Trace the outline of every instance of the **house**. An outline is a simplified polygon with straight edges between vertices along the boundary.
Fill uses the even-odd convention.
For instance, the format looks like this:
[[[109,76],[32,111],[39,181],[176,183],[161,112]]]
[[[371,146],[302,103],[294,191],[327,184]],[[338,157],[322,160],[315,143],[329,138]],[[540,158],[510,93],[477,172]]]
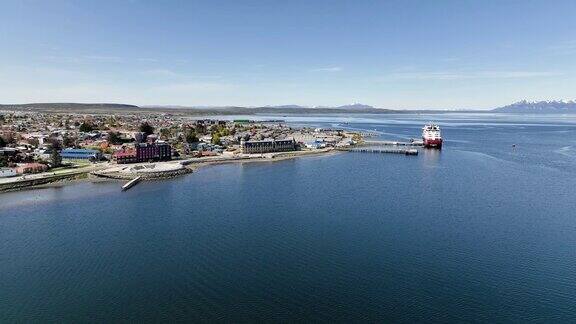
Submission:
[[[309,141],[305,142],[305,147],[311,149],[317,149],[324,148],[326,147],[326,143],[324,141],[320,140],[312,140],[314,141]]]

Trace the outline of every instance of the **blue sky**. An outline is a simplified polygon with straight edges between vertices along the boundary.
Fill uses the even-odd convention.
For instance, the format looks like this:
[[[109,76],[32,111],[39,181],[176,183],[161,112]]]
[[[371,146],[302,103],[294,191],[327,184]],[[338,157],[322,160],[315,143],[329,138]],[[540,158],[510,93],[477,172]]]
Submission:
[[[19,1],[3,0],[0,16],[0,103],[52,102],[119,102],[143,105],[271,105],[276,104],[337,105],[360,102],[384,108],[416,109],[420,108],[487,109],[523,99],[576,99],[576,1],[493,1],[487,0],[423,1],[297,1],[141,1]]]

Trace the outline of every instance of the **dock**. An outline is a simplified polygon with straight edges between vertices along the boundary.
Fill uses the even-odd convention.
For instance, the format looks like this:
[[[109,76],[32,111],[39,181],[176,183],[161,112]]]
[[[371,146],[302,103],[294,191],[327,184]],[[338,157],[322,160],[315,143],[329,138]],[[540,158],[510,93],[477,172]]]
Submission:
[[[384,153],[395,154],[414,155],[418,155],[418,151],[417,149],[395,148],[353,148],[348,150],[349,152],[366,153]]]
[[[359,144],[359,145],[368,146],[374,146],[378,145],[383,146],[409,146],[416,147],[423,146],[423,141],[419,140],[413,140],[409,142],[388,141],[382,141],[374,140],[372,141],[365,141]]]
[[[360,131],[352,130],[352,132],[356,132],[357,133],[363,137],[376,137],[382,135],[381,132],[375,131]]]
[[[122,191],[125,191],[136,185],[140,180],[142,178],[139,176],[131,180],[122,186]]]

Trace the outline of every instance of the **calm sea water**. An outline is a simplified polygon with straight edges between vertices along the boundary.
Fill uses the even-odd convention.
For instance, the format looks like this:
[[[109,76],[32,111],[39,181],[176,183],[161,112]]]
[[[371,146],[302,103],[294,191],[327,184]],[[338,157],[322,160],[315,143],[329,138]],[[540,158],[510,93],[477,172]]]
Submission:
[[[425,120],[439,121],[447,141],[442,151],[423,150],[418,157],[349,153],[276,162],[212,166],[188,176],[168,181],[145,182],[122,194],[119,183],[83,183],[56,188],[0,194],[0,321],[108,322],[113,321],[334,321],[393,321],[576,322],[576,116],[536,117],[449,114],[445,115],[410,115],[334,117],[286,117],[291,123],[375,130],[386,140],[417,137]]]

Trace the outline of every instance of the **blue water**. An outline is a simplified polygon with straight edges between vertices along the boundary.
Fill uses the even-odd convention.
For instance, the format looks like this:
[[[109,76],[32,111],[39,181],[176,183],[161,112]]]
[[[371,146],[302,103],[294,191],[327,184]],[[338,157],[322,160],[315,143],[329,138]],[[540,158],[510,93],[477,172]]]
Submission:
[[[118,183],[82,183],[56,188],[0,194],[0,321],[106,322],[113,321],[222,321],[231,322],[280,321],[510,322],[575,322],[576,314],[576,116],[542,117],[447,114],[443,115],[412,115],[287,118],[292,123],[313,126],[335,126],[377,131],[385,140],[417,137],[422,123],[431,119],[439,122],[447,140],[443,151],[423,150],[418,156],[348,153],[283,161],[210,166],[188,176],[168,181],[145,182],[122,194]]]

